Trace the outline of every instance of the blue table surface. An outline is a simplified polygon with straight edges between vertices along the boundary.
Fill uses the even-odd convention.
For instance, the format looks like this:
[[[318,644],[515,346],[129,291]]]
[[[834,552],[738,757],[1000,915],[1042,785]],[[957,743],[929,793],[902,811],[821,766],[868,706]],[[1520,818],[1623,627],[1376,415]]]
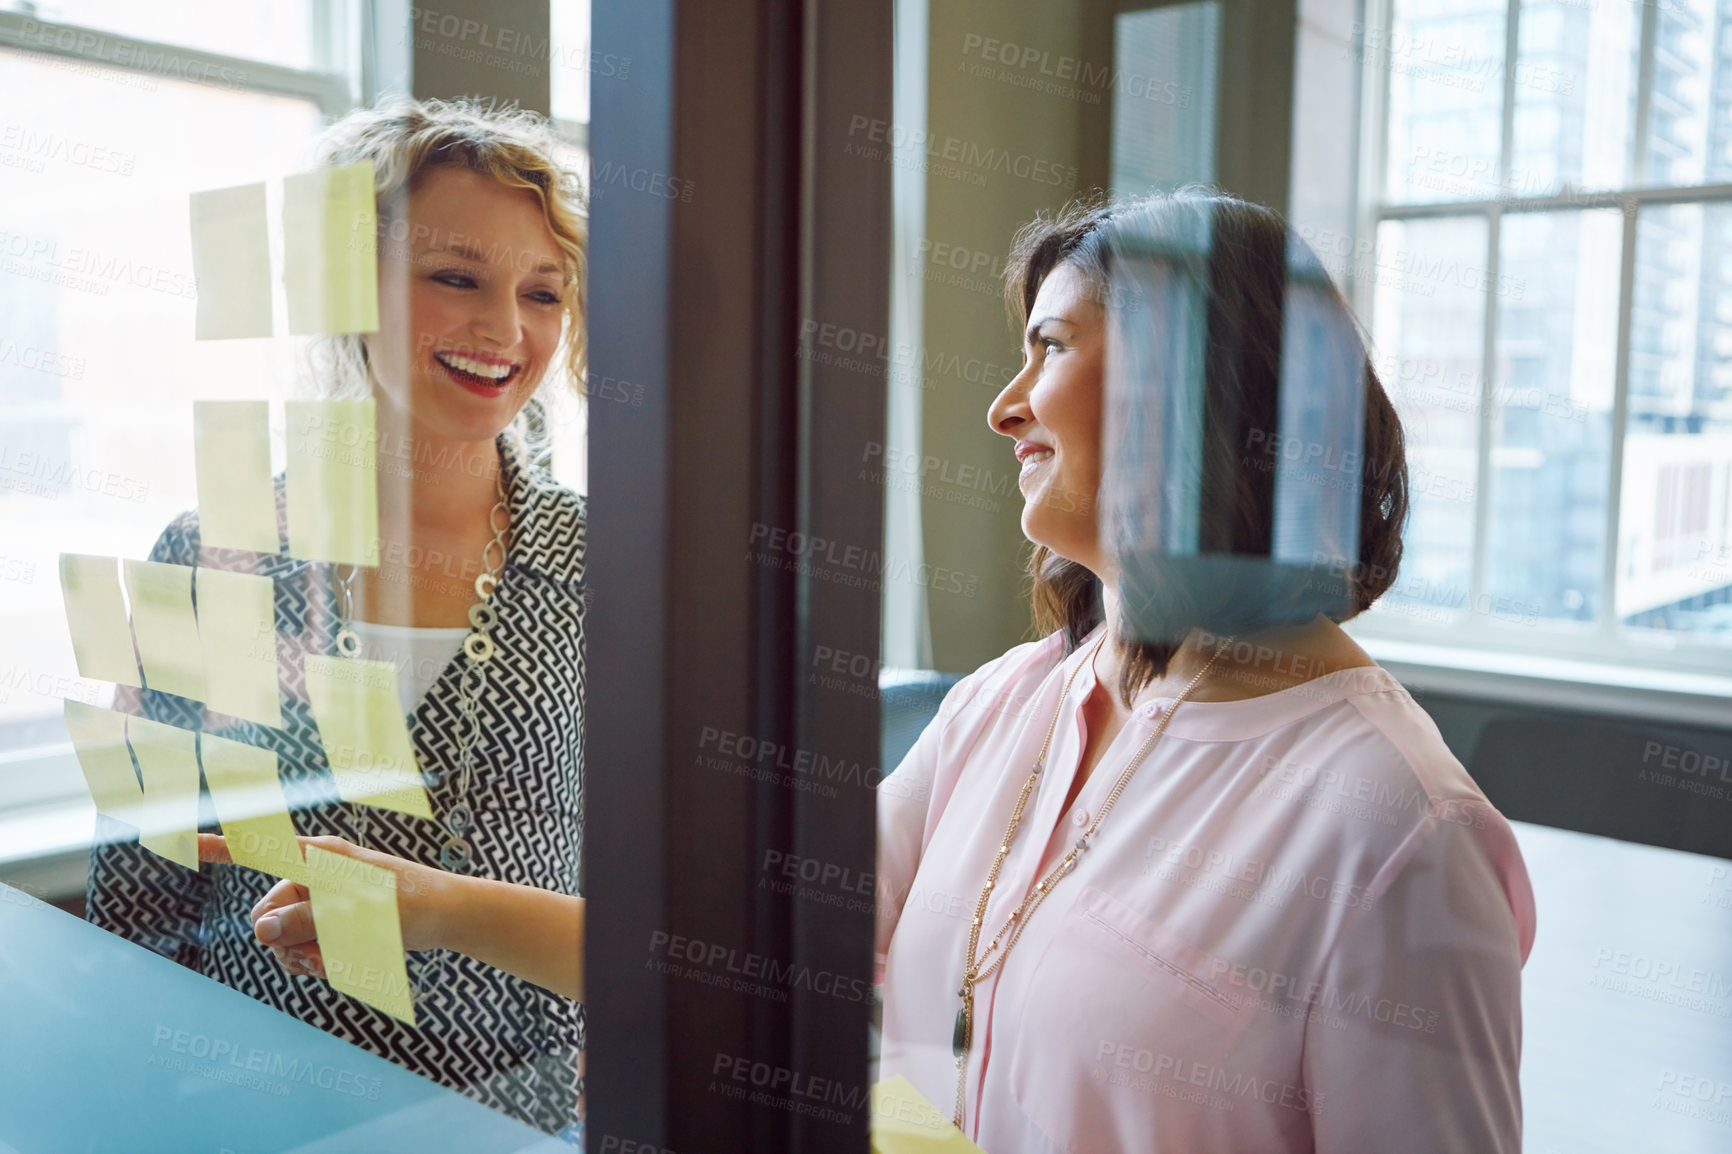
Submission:
[[[149,1154],[209,1154],[446,1152],[572,1154],[574,1148],[5,885],[0,885],[0,1154]]]

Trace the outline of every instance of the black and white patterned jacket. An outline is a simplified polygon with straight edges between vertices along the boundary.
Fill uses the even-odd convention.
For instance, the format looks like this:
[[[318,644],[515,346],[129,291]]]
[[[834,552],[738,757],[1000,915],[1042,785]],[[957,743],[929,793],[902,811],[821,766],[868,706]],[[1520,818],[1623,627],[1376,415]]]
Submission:
[[[464,956],[430,950],[408,956],[418,1024],[413,1028],[310,977],[291,977],[253,937],[247,912],[275,881],[251,869],[207,865],[195,873],[141,849],[131,828],[101,817],[91,864],[86,917],[94,923],[365,1049],[550,1133],[576,1122],[584,1016],[582,1006]],[[469,797],[475,874],[575,895],[581,892],[586,514],[584,500],[526,461],[524,451],[502,435],[499,444],[512,531],[506,566],[492,598],[496,654],[486,663],[479,703],[481,727]],[[303,655],[335,653],[336,606],[331,565],[239,550],[201,547],[195,512],[171,522],[152,549],[151,560],[257,573],[274,578],[282,729],[274,729],[215,712],[201,703],[155,691],[122,690],[118,708],[274,750],[297,828],[302,835],[335,835],[405,858],[437,866],[444,830],[436,823],[370,807],[364,811],[339,801],[304,691]],[[410,718],[410,734],[436,816],[445,814],[458,798],[459,672],[468,659],[460,653],[444,669]],[[216,829],[207,798],[202,801],[206,829]],[[279,529],[283,521],[283,490],[278,479]]]

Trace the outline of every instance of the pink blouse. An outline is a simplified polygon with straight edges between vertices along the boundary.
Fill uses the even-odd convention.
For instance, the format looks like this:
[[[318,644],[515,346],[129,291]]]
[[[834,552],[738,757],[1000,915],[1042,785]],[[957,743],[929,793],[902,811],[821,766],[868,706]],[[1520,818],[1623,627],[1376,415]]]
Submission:
[[[1431,720],[1385,670],[1347,669],[1251,701],[1183,703],[1078,862],[1040,907],[1003,966],[977,987],[963,1129],[989,1154],[1053,1151],[1517,1152],[1520,1148],[1520,974],[1536,929],[1532,892],[1513,832],[1446,748]],[[902,1074],[948,1117],[956,1097],[952,1034],[970,922],[998,844],[1068,678],[1092,647],[1065,656],[1060,634],[1012,650],[958,684],[902,765],[879,788],[877,965],[884,996],[880,1079]],[[1062,808],[1086,741],[1080,705],[1096,685],[1092,669],[1082,668],[1064,705],[1050,755],[986,911],[983,946],[1084,829],[1172,699],[1141,703],[1067,811]]]

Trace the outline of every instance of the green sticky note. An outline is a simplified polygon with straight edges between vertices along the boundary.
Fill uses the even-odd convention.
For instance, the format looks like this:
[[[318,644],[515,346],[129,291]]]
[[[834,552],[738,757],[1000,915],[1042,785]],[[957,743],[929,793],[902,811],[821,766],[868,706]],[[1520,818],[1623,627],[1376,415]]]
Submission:
[[[140,844],[160,856],[195,870],[199,868],[197,841],[199,774],[196,733],[135,716],[128,717],[127,734],[142,777],[142,802],[139,810]]]
[[[271,469],[268,403],[264,401],[194,401],[194,438],[200,538],[203,545],[271,553],[280,552],[276,502]]]
[[[332,987],[414,1026],[416,1021],[412,995],[408,979],[397,904],[396,874],[347,856],[309,845],[305,851],[312,916],[327,978]]]
[[[937,1109],[904,1077],[899,1075],[871,1087],[872,1113],[870,1143],[872,1154],[980,1154],[980,1149],[955,1126],[950,1117]]]
[[[379,535],[374,401],[287,402],[287,443],[286,499],[290,554],[300,558],[373,567],[379,564]]]
[[[204,700],[214,710],[274,727],[282,726],[278,687],[274,587],[270,577],[202,567],[196,571],[198,637],[202,648],[207,692]]]
[[[290,334],[373,333],[378,329],[377,215],[372,161],[364,161],[292,175],[284,178],[284,277]]]
[[[90,790],[96,811],[136,827],[140,819],[138,811],[143,801],[143,792],[127,743],[126,715],[68,699],[64,701],[65,722],[83,775]]]
[[[396,667],[390,663],[311,654],[305,657],[305,682],[309,699],[338,792],[344,800],[431,819],[433,815],[417,765],[396,688]]]
[[[193,262],[198,294],[195,333],[196,340],[266,337],[272,336],[270,266],[264,183],[191,193],[190,214]]]
[[[117,558],[61,553],[59,567],[66,615],[79,675],[134,687],[142,686],[119,579]]]
[[[278,758],[274,752],[204,733],[199,740],[203,772],[231,857],[235,863],[307,886],[309,879],[294,826],[289,815],[278,772]]]
[[[147,688],[203,701],[206,691],[203,656],[192,599],[193,567],[127,559],[124,565],[126,585],[131,604],[133,629]]]

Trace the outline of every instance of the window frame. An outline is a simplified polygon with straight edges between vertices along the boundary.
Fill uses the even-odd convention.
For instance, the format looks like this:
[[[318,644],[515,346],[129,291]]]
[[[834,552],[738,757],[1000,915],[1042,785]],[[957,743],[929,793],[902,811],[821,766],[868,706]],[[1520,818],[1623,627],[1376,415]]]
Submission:
[[[328,123],[356,105],[362,95],[357,82],[359,69],[348,67],[358,54],[361,38],[356,8],[346,0],[313,0],[315,68],[303,70],[269,62],[207,51],[167,42],[145,40],[86,26],[42,19],[13,10],[0,10],[0,47],[60,57],[115,70],[157,75],[150,70],[115,58],[149,52],[174,54],[175,59],[211,70],[233,70],[243,78],[233,89],[312,100]],[[26,25],[32,25],[36,34],[68,32],[73,43],[39,43],[25,32]]]
[[[1641,712],[1696,716],[1704,703],[1732,700],[1732,646],[1686,635],[1624,629],[1616,613],[1625,441],[1628,428],[1630,353],[1639,213],[1659,205],[1732,203],[1732,184],[1652,185],[1633,183],[1646,162],[1658,13],[1653,3],[1643,4],[1637,62],[1635,117],[1625,188],[1528,196],[1507,194],[1514,134],[1519,33],[1525,0],[1506,0],[1496,198],[1393,203],[1387,197],[1390,85],[1394,74],[1390,34],[1395,0],[1366,0],[1358,47],[1362,71],[1358,235],[1375,243],[1382,222],[1473,217],[1486,221],[1484,264],[1488,284],[1499,276],[1501,228],[1505,214],[1612,209],[1620,211],[1621,244],[1613,389],[1600,595],[1592,623],[1542,622],[1516,633],[1472,612],[1446,626],[1427,625],[1372,612],[1354,621],[1350,630],[1374,656],[1400,665],[1418,682],[1460,690],[1462,671],[1496,675],[1497,690],[1535,703],[1556,705],[1558,685],[1572,685],[1598,700],[1597,688],[1612,691],[1606,704],[1638,702]],[[1487,292],[1484,303],[1469,605],[1476,605],[1487,589],[1499,317],[1495,298]],[[1342,273],[1347,294],[1360,317],[1373,316],[1376,276],[1361,276],[1351,261]],[[1375,45],[1366,47],[1365,30],[1377,32]],[[1661,704],[1682,694],[1672,710]]]

